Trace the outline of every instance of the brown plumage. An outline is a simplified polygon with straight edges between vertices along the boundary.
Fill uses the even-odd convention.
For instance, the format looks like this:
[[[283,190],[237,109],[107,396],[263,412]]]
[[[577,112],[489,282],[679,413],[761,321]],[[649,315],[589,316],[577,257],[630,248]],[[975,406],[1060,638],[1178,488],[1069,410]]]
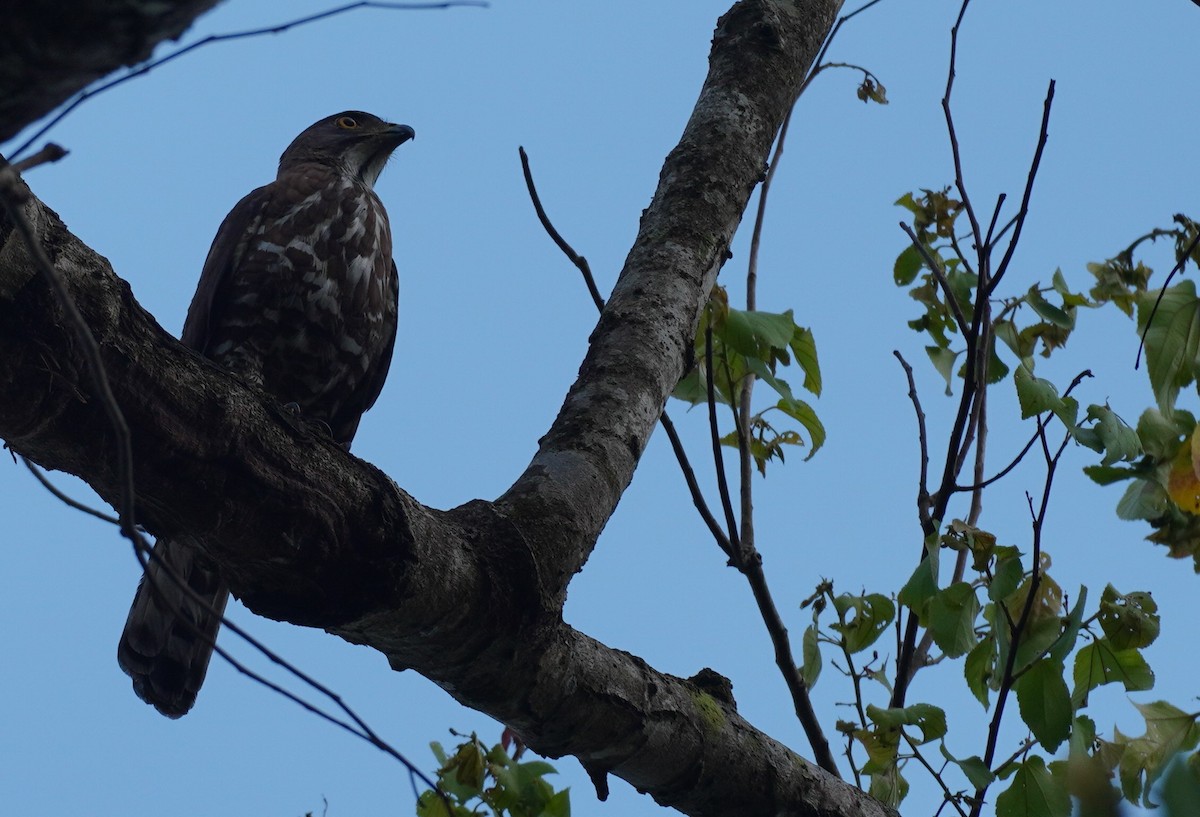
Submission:
[[[363,413],[376,402],[388,370],[396,333],[398,285],[387,215],[372,186],[393,150],[414,136],[413,130],[356,110],[324,118],[303,131],[283,153],[275,181],[251,192],[237,204],[221,224],[207,258],[183,330],[182,341],[284,402],[298,404],[302,416],[326,422],[337,441],[349,447]],[[162,539],[135,596],[118,649],[118,663],[132,679],[135,692],[167,717],[180,717],[192,707],[205,675],[228,592],[214,565],[190,542]],[[163,562],[208,604],[203,606],[184,595],[158,563]]]

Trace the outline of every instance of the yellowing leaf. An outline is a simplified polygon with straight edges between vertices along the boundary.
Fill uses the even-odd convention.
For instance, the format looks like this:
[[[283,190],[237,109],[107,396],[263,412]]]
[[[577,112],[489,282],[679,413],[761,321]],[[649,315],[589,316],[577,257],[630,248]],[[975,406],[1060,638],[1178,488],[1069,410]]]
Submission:
[[[1197,472],[1197,454],[1200,447],[1200,438],[1194,430],[1189,445],[1181,446],[1173,459],[1168,478],[1167,492],[1172,502],[1183,511],[1194,514],[1200,514],[1200,476]]]

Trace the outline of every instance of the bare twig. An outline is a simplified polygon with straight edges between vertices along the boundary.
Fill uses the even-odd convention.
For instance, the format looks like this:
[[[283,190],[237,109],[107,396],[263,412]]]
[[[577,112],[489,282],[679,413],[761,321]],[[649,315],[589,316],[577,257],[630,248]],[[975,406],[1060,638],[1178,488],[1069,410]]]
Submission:
[[[992,246],[994,230],[1006,198],[1006,193],[999,193],[984,241],[983,250],[989,253]]]
[[[845,23],[874,6],[883,0],[871,0],[853,11],[839,18],[831,29],[822,47],[797,95],[798,99],[818,75],[831,65],[824,63],[824,60],[830,47],[841,28]]]
[[[562,237],[552,224],[544,209],[534,183],[527,154],[523,146],[519,146],[519,155],[528,192],[540,222],[552,240],[567,257],[580,271],[594,303],[599,311],[603,310],[605,302],[598,289],[586,258],[578,254]]]
[[[684,477],[694,504],[717,544],[731,561],[735,557],[732,544],[710,510],[701,490],[681,440],[665,409],[660,418]],[[532,175],[527,155],[522,146],[519,150],[526,185],[540,222],[551,238],[582,275],[598,311],[603,311],[605,302],[599,292],[586,259],[572,248],[554,227],[541,204]]]
[[[1048,127],[1056,84],[1054,80],[1050,80],[1043,107],[1043,111],[1038,140],[1027,178],[1021,204],[1015,219],[1015,226],[1004,255],[986,289],[986,294],[990,296],[998,285],[1008,268],[1020,238],[1022,230],[1028,214],[1033,187],[1048,138]]]
[[[1012,471],[1023,459],[1032,447],[1039,439],[1044,427],[1050,420],[1052,413],[1048,411],[1036,417],[1037,427],[1032,436],[1008,465],[991,477],[966,486],[954,486],[953,492],[979,491],[998,481]],[[1084,370],[1078,374],[1064,392],[1063,397],[1067,397],[1082,380],[1093,376],[1092,370]]]
[[[704,498],[679,436],[672,421],[664,410],[660,419],[682,471],[694,505],[720,548],[732,562],[734,556],[732,545],[725,533],[711,512]]]
[[[909,746],[914,758],[925,768],[943,791],[944,802],[950,804],[961,817],[967,817],[967,813],[959,803],[959,798],[948,788],[941,775],[924,757],[920,751],[918,745],[908,734],[901,730],[902,735]]]
[[[1170,282],[1176,274],[1182,271],[1187,261],[1200,242],[1200,230],[1197,230],[1197,234],[1190,243],[1175,265],[1168,274],[1162,286],[1143,328],[1135,362],[1135,369],[1139,368],[1141,356],[1149,329]],[[1133,248],[1129,250],[1131,254]]]
[[[951,30],[951,47],[946,89],[941,103],[947,126],[955,169],[955,184],[971,224],[973,237],[977,247],[983,247],[983,235],[968,194],[963,177],[961,154],[951,108],[951,98],[956,72],[957,47],[959,30],[965,16],[970,0],[963,0],[957,19]]]
[[[917,503],[919,515],[923,525],[929,521],[930,496],[928,490],[928,476],[929,454],[926,420],[917,391],[912,367],[897,349],[892,352],[905,372],[908,384],[908,395],[913,405],[917,420],[920,463]]]
[[[737,521],[735,516],[725,471],[721,440],[718,426],[713,371],[713,343],[711,323],[705,328],[705,355],[707,402],[712,450],[719,494],[726,521],[727,530],[734,554],[735,566],[742,567],[743,559]]]
[[[447,0],[443,2],[384,2],[380,0],[360,0],[280,24],[256,29],[209,36],[180,48],[158,59],[149,61],[130,69],[124,74],[100,85],[80,92],[13,152],[14,157],[20,156],[33,143],[39,139],[86,101],[113,88],[175,60],[205,45],[286,32],[292,28],[315,22],[361,8],[373,8],[395,10],[417,10],[440,9],[455,7],[488,7],[488,3],[483,0]]]
[[[68,151],[56,143],[50,142],[38,151],[22,160],[14,162],[9,166],[12,172],[22,174],[28,170],[43,164],[56,162],[68,155]],[[0,156],[0,166],[5,165],[5,160]]]
[[[56,487],[39,467],[26,457],[21,456],[21,460],[42,486],[60,501],[68,506],[111,524],[120,526],[120,519],[96,509],[74,499]]]

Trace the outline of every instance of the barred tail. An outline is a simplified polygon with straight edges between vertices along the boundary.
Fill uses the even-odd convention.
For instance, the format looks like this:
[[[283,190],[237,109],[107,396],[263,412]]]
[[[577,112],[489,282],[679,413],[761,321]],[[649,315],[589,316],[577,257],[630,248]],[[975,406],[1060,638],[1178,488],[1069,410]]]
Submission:
[[[118,647],[118,664],[132,679],[135,694],[167,717],[179,718],[191,709],[204,679],[229,593],[216,571],[189,545],[162,539],[154,549],[157,559],[152,559],[137,589]],[[176,584],[163,568],[163,563],[208,604],[201,605]]]

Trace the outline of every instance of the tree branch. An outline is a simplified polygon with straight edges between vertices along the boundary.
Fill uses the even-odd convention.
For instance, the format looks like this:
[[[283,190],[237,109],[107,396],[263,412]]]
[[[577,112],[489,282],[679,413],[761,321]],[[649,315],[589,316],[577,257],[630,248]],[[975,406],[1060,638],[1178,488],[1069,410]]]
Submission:
[[[144,62],[161,41],[177,39],[199,15],[216,5],[217,0],[71,0],[55,3],[10,3],[5,6],[4,25],[0,27],[0,142],[13,137],[21,128],[52,111],[71,96],[99,78],[119,68]]]
[[[591,767],[610,771],[685,814],[892,814],[863,793],[829,777],[741,719],[731,696],[699,677],[693,682],[657,672],[635,657],[600,644],[561,622],[566,583],[583,564],[626,485],[682,366],[699,314],[789,104],[837,10],[834,0],[743,0],[720,20],[707,79],[679,146],[669,155],[633,248],[593,337],[578,379],[528,469],[497,502],[473,501],[447,512],[425,508],[372,466],[349,455],[319,430],[168,337],[101,257],[72,236],[54,213],[32,197],[21,209],[96,340],[116,398],[130,426],[137,518],[156,534],[191,539],[217,561],[233,591],[255,612],[328,631],[382,652],[396,668],[413,667],[461,701],[508,724],[532,747],[549,756],[575,755]],[[53,295],[6,217],[0,229],[0,437],[41,466],[79,474],[111,503],[122,495],[112,431],[87,377],[89,367]],[[9,106],[7,124],[34,115]]]

